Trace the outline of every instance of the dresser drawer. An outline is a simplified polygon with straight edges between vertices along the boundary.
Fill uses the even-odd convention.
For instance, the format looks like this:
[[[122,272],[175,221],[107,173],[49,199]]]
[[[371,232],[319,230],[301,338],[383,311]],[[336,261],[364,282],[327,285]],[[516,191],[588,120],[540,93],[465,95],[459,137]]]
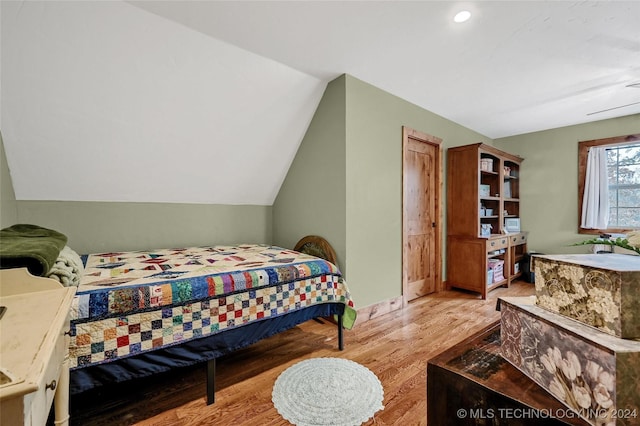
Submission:
[[[42,381],[38,383],[38,390],[31,394],[25,396],[25,410],[29,410],[28,416],[25,416],[25,424],[38,425],[46,425],[50,409],[57,389],[59,385],[59,380],[63,363],[68,351],[67,339],[63,332],[68,330],[69,325],[67,323],[63,330],[60,330],[54,346],[53,351],[44,369],[44,374],[42,377]]]
[[[527,234],[525,233],[517,233],[519,234],[510,235],[509,238],[511,247],[512,246],[524,244],[527,242]]]
[[[496,250],[508,248],[509,240],[506,236],[504,237],[503,237],[488,239],[486,243],[486,248],[487,252],[490,252]]]

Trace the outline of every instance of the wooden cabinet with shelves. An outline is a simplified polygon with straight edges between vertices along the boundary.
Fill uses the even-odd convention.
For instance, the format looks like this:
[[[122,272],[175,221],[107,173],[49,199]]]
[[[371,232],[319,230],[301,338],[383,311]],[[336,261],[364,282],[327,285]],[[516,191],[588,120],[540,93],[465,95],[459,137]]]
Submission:
[[[485,144],[475,144],[449,148],[447,155],[447,282],[449,288],[454,287],[479,292],[485,299],[488,291],[501,286],[508,286],[511,281],[522,274],[522,259],[526,250],[527,233],[506,233],[505,219],[520,218],[520,165],[524,159]],[[497,280],[488,272],[492,265],[503,269]]]

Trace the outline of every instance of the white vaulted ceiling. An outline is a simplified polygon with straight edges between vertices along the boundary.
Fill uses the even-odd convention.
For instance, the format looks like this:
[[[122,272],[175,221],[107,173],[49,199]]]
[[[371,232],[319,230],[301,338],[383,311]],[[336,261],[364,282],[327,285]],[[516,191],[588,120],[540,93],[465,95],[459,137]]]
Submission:
[[[122,2],[2,2],[2,133],[17,200],[59,200],[169,202],[271,205],[327,83],[279,62],[257,55]]]
[[[640,87],[628,87],[640,81],[640,2],[542,1],[535,2],[263,1],[0,2],[2,30],[0,124],[17,199],[186,202],[271,205],[328,81],[345,72],[453,121],[494,138],[640,113]],[[454,24],[451,17],[462,8],[473,12],[468,23]]]

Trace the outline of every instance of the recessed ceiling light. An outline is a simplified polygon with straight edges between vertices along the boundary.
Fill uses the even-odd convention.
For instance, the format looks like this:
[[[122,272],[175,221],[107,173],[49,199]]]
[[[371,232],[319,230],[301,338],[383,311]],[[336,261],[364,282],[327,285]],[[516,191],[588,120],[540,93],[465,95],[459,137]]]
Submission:
[[[465,10],[458,12],[454,17],[454,22],[459,23],[465,22],[466,21],[471,17],[471,13],[469,11]]]

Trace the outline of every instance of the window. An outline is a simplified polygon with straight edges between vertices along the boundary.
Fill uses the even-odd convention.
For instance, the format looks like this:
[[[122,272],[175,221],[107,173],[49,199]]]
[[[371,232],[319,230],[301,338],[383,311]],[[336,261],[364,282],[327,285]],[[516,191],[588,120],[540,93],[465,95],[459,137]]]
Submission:
[[[640,134],[580,142],[578,151],[579,186],[578,215],[579,233],[593,234],[608,233],[621,233],[640,228]],[[609,196],[609,220],[606,228],[600,229],[589,229],[580,227],[584,194],[588,152],[590,147],[607,147],[607,177]]]
[[[609,228],[640,228],[640,144],[634,144],[607,148],[607,168],[609,188]]]

